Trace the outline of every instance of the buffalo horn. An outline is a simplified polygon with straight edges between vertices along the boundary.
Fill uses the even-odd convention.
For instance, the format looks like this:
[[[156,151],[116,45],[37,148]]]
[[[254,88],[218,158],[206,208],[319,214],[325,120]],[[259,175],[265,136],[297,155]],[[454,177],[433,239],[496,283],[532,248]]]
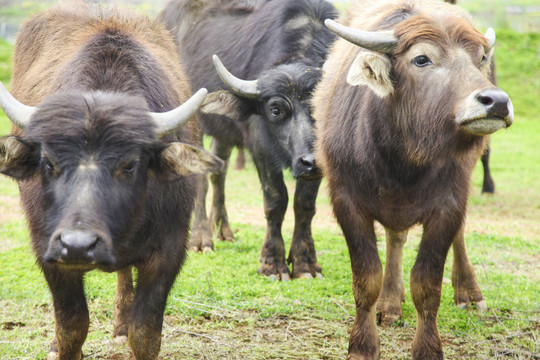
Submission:
[[[257,80],[253,80],[249,81],[240,79],[231,74],[225,67],[217,55],[213,55],[213,62],[217,72],[219,76],[225,85],[230,88],[231,91],[237,95],[248,98],[257,98],[260,93],[257,87]]]
[[[363,31],[347,27],[330,19],[326,19],[324,22],[327,28],[342,38],[356,45],[369,50],[388,54],[392,54],[395,50],[399,40],[393,35],[393,30],[383,31]]]
[[[200,88],[194,95],[181,105],[171,111],[160,113],[151,112],[150,114],[157,127],[157,134],[161,137],[171,133],[183,126],[195,113],[205,100],[208,92],[205,88]]]
[[[496,39],[496,35],[494,29],[490,27],[486,30],[485,37],[488,41],[488,48],[486,52],[490,52],[493,47],[494,47]]]
[[[29,124],[31,116],[35,111],[35,107],[25,105],[21,103],[13,97],[0,81],[0,106],[9,119],[19,128],[23,129]]]

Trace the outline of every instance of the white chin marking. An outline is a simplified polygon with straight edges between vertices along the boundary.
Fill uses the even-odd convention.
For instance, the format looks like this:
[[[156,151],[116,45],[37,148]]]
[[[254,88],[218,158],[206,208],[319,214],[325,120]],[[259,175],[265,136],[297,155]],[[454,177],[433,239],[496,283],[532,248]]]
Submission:
[[[54,351],[50,351],[52,352],[49,352],[47,356],[47,360],[57,360],[58,358],[58,353]]]

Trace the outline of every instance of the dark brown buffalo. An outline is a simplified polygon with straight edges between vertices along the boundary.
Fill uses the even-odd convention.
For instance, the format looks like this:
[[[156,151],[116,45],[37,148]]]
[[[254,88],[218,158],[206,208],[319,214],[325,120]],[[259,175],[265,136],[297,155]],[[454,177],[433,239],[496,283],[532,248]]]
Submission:
[[[290,279],[288,264],[292,264],[292,277],[320,277],[322,270],[318,263],[311,230],[311,226],[321,174],[314,160],[314,121],[311,115],[311,94],[320,77],[330,44],[336,39],[335,35],[323,26],[323,20],[337,17],[336,9],[326,0],[240,0],[170,0],[160,16],[176,34],[182,53],[182,60],[195,85],[208,88],[211,93],[199,114],[200,125],[205,134],[212,136],[212,151],[227,163],[234,146],[246,146],[257,169],[264,197],[264,213],[268,222],[260,257],[261,265],[258,271],[262,275],[283,280]],[[211,225],[220,240],[234,240],[225,204],[225,185],[226,169],[210,177],[213,187],[213,197],[210,219],[206,216],[204,190],[196,206],[191,247],[194,251],[211,251],[213,247]],[[294,199],[295,228],[287,260],[281,229],[288,203],[288,194],[282,174],[287,167],[297,180]]]
[[[89,316],[83,286],[85,272],[95,269],[118,273],[118,284],[114,307],[115,326],[113,335],[116,342],[129,342],[134,359],[156,359],[160,350],[163,315],[168,294],[185,257],[189,226],[199,174],[220,168],[222,162],[194,145],[200,141],[194,113],[207,94],[203,90],[188,100],[191,91],[178,59],[177,49],[170,34],[160,23],[132,13],[80,4],[61,5],[35,16],[24,24],[16,40],[13,69],[12,96],[0,83],[0,105],[15,125],[12,136],[0,138],[0,172],[18,180],[23,204],[29,224],[34,252],[52,293],[55,311],[56,333],[49,352],[49,359],[81,359],[82,347],[88,332]],[[133,289],[132,266],[137,269],[137,287]]]
[[[509,96],[489,81],[494,34],[491,29],[484,36],[474,28],[467,15],[457,7],[438,1],[366,1],[352,8],[344,20],[348,27],[329,21],[326,25],[346,40],[339,40],[331,50],[324,75],[313,97],[317,131],[316,154],[328,181],[334,212],[347,240],[351,259],[356,315],[350,339],[348,359],[378,359],[379,343],[376,325],[377,308],[391,314],[400,313],[403,288],[401,269],[401,253],[409,227],[421,223],[424,229],[416,261],[411,273],[411,291],[418,318],[416,334],[412,346],[413,359],[443,359],[443,353],[436,323],[445,259],[453,241],[463,263],[454,265],[453,283],[468,302],[478,288],[472,267],[465,254],[463,236],[465,216],[472,169],[485,147],[486,135],[511,125],[514,116]],[[376,244],[374,221],[380,222],[386,229],[389,252],[400,255],[388,259],[384,279]]]

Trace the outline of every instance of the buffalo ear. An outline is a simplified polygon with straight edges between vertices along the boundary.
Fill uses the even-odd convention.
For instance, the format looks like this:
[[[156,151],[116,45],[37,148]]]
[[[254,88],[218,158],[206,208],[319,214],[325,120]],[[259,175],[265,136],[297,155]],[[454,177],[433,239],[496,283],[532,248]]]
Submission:
[[[36,146],[25,142],[19,138],[14,136],[0,137],[0,173],[4,174],[13,178],[20,180],[25,179],[33,175],[38,170],[40,156]]]
[[[208,114],[220,115],[236,121],[241,121],[246,119],[247,115],[245,112],[245,103],[241,98],[226,90],[219,91],[208,94],[203,104],[199,109],[200,112]]]
[[[348,73],[347,81],[351,86],[365,85],[374,91],[379,97],[383,98],[393,93],[394,91],[394,87],[390,78],[391,64],[390,60],[387,56],[372,52],[365,51],[361,51],[353,62],[353,63]]]
[[[178,142],[174,142],[165,147],[159,156],[160,169],[161,175],[170,180],[177,178],[200,174],[204,174],[208,172],[217,172],[222,169],[224,164],[222,160],[213,155],[201,148]]]

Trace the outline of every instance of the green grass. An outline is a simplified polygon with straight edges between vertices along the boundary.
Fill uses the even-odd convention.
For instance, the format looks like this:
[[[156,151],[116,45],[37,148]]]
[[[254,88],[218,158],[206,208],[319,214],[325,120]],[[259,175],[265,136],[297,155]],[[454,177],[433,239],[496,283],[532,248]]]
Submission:
[[[232,243],[216,242],[216,252],[206,255],[190,254],[169,297],[163,334],[162,357],[175,359],[345,359],[354,313],[349,255],[339,228],[331,219],[326,185],[322,186],[313,230],[319,262],[323,268],[324,280],[296,280],[286,283],[271,281],[257,275],[259,251],[264,235],[262,196],[253,164],[241,172],[230,170],[227,182],[227,196],[232,226],[236,233],[236,241]],[[474,170],[466,237],[468,251],[490,309],[485,314],[455,309],[450,281],[452,255],[447,263],[438,322],[446,356],[451,359],[539,359],[540,299],[540,130],[538,118],[540,111],[540,35],[499,31],[497,53],[499,86],[508,92],[514,104],[516,117],[513,127],[493,136],[491,165],[497,188],[494,196],[479,195],[482,178],[480,165]],[[54,333],[54,321],[50,295],[42,275],[34,260],[24,219],[18,212],[16,183],[0,176],[0,359],[43,359]],[[112,323],[112,305],[115,287],[115,275],[91,271],[85,280],[91,315],[91,329],[83,350],[88,359],[127,359],[128,349],[111,345]],[[403,306],[403,319],[392,327],[380,329],[382,359],[408,359],[416,322],[408,281],[419,240],[419,231],[413,230],[405,247],[403,260],[407,299]],[[11,46],[0,42],[0,80],[9,81]],[[290,208],[284,227],[286,248],[291,245],[292,215]],[[0,115],[0,134],[8,134],[10,127],[9,120]],[[379,238],[381,260],[385,255],[384,241]],[[295,184],[288,173],[287,184],[292,191]]]

